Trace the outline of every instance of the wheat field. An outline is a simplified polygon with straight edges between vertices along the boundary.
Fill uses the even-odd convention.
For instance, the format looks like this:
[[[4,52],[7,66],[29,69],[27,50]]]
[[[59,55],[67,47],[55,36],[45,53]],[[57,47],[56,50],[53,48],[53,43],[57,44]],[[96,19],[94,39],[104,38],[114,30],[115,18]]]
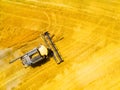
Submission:
[[[120,90],[120,30],[120,0],[0,0],[0,90]],[[28,51],[44,43],[41,39],[40,34],[44,32],[48,30],[51,35],[54,35],[53,40],[64,60],[61,64],[57,65],[52,57],[48,62],[35,67],[30,67],[26,68],[22,65],[20,60],[16,61],[15,63],[9,64],[9,61],[22,55]],[[64,38],[61,41],[60,38]]]

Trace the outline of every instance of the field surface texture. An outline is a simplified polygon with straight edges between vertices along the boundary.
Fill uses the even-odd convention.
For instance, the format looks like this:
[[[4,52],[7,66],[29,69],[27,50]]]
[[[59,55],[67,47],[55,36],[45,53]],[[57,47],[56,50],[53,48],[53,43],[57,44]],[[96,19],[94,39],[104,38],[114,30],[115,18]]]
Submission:
[[[120,90],[120,0],[0,0],[0,90]],[[41,38],[40,35],[46,31],[49,31],[50,35],[53,36],[53,41],[57,47],[64,60],[61,64],[57,65],[53,58],[50,58],[47,62],[42,64],[35,67],[30,67],[26,68],[22,65],[21,60],[19,60],[9,65],[9,61],[22,55],[32,49],[44,43]]]

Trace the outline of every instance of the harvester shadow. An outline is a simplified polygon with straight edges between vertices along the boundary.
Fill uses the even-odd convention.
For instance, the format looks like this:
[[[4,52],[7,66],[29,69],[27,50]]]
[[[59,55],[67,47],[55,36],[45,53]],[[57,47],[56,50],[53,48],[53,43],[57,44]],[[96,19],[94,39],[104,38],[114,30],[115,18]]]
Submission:
[[[52,50],[48,49],[48,56],[44,59],[43,60],[31,65],[33,68],[40,66],[48,62],[49,60],[50,62],[50,58],[53,57],[53,53],[54,54]]]

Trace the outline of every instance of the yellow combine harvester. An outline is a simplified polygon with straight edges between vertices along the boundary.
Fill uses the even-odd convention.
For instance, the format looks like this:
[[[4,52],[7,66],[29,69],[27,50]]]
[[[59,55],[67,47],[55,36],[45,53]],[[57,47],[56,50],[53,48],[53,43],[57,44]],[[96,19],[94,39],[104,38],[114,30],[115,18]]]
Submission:
[[[63,61],[57,49],[52,41],[51,37],[50,37],[48,32],[45,32],[45,33],[41,35],[43,40],[44,40],[44,41],[46,45],[47,46],[41,45],[39,47],[35,48],[34,49],[19,57],[15,59],[10,61],[9,63],[12,63],[16,61],[17,60],[21,59],[24,66],[27,67],[35,64],[40,61],[46,60],[47,59],[52,55],[54,58],[57,64],[59,64]]]

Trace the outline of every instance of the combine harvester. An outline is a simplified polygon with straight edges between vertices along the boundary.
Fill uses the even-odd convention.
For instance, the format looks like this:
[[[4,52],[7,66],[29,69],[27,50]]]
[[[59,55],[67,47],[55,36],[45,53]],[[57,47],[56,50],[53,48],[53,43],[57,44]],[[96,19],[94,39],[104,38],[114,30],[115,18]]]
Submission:
[[[21,59],[24,66],[26,67],[31,66],[41,61],[46,60],[52,55],[54,58],[57,64],[60,64],[62,61],[63,63],[63,61],[57,49],[52,41],[51,37],[50,37],[48,32],[46,32],[41,35],[41,36],[46,45],[47,46],[41,45],[39,47],[35,48],[34,49],[19,57],[13,60],[12,60],[9,62],[10,64],[20,59]]]

